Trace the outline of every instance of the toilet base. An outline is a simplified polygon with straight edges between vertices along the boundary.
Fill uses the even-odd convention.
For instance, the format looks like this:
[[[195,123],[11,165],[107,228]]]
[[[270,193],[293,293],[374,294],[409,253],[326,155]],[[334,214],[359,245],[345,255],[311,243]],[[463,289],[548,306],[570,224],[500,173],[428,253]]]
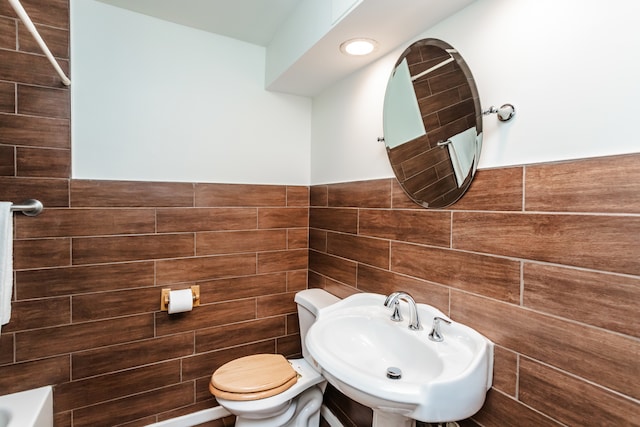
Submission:
[[[264,419],[247,418],[242,416],[236,416],[235,427],[318,427],[320,419],[320,410],[323,399],[323,394],[321,390],[318,386],[313,386],[292,400],[288,408],[283,412],[276,416]]]

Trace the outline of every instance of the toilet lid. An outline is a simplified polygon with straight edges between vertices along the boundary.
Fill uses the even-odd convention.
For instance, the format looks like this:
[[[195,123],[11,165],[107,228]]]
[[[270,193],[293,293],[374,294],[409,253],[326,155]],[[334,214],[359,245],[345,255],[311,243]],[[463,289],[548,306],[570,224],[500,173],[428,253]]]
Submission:
[[[210,383],[210,390],[215,396],[230,400],[253,400],[275,395],[289,388],[297,382],[297,373],[283,356],[278,354],[259,354],[239,358],[224,364],[213,373]]]

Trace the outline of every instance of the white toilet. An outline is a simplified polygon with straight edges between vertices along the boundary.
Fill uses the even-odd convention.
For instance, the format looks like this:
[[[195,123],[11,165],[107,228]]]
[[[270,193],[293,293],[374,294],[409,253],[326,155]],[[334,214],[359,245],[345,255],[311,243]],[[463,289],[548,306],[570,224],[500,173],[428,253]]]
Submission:
[[[235,427],[315,427],[319,425],[320,412],[326,381],[314,366],[308,353],[305,342],[306,333],[315,320],[319,309],[339,301],[338,298],[320,289],[307,289],[297,293],[295,299],[298,311],[303,358],[288,360],[277,354],[261,354],[243,357],[224,364],[212,374],[209,389],[221,406],[236,416]]]

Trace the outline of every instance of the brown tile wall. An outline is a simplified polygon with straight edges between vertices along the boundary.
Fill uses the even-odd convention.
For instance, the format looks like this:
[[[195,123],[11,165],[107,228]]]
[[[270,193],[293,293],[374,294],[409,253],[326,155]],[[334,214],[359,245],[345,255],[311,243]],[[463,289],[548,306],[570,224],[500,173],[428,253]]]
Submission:
[[[14,218],[15,285],[12,318],[0,334],[0,395],[53,383],[56,427],[144,425],[217,405],[208,392],[208,376],[221,364],[238,356],[260,352],[277,352],[296,357],[300,351],[294,292],[307,287],[309,189],[304,186],[282,186],[70,180],[70,114],[69,93],[16,17],[8,2],[0,2],[0,200],[19,202],[27,198],[39,198],[45,205],[45,211],[34,219],[17,213]],[[68,69],[68,0],[22,0],[25,8],[64,67]],[[202,305],[189,313],[169,316],[159,310],[161,288],[185,289],[192,284],[200,284]],[[232,419],[209,424],[230,425]]]
[[[619,425],[640,425],[640,193],[640,153],[559,163],[481,170],[466,196],[450,209],[426,210],[407,202],[394,179],[311,186],[309,282],[311,287],[322,287],[342,297],[360,291],[388,294],[399,289],[409,291],[417,301],[434,305],[456,320],[474,327],[495,343],[494,383],[484,408],[464,425],[500,426]],[[332,390],[326,396],[329,406],[345,420],[345,425],[361,426],[372,420],[366,410]]]

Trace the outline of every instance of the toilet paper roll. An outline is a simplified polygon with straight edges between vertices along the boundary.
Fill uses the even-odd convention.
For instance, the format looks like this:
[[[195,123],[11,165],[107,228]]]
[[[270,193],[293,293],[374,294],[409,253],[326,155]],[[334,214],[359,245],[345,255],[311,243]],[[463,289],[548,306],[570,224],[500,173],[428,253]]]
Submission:
[[[182,312],[191,311],[193,307],[193,295],[191,289],[181,289],[183,290],[170,291],[169,295],[168,314],[180,313]]]

